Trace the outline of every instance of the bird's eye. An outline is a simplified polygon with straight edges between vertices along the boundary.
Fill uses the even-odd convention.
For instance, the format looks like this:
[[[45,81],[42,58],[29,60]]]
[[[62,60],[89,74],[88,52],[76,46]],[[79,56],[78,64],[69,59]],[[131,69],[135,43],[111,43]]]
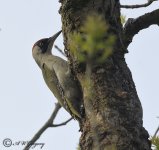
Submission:
[[[41,48],[43,46],[43,42],[40,42],[39,45]]]

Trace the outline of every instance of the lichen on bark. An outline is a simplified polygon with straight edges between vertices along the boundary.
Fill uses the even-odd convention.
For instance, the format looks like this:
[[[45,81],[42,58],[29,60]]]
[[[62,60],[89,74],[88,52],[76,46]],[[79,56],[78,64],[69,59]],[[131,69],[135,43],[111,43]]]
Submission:
[[[110,28],[108,33],[106,33],[108,37],[112,33],[116,35],[117,39],[115,44],[113,48],[113,53],[110,57],[106,59],[104,63],[100,64],[96,64],[92,69],[89,79],[93,90],[90,91],[89,86],[85,86],[85,69],[79,67],[87,66],[85,65],[78,66],[76,61],[73,56],[74,55],[69,54],[69,59],[77,77],[81,85],[83,90],[84,100],[84,104],[86,115],[83,119],[82,134],[80,140],[80,146],[81,150],[107,150],[111,149],[120,150],[150,150],[151,148],[149,140],[148,141],[149,136],[147,132],[144,128],[142,118],[143,117],[141,104],[137,94],[135,86],[132,77],[131,73],[127,65],[124,57],[125,53],[124,48],[122,41],[122,27],[120,19],[120,13],[119,2],[114,0],[86,0],[88,1],[80,0],[75,1],[73,0],[62,0],[61,5],[60,12],[62,20],[62,28],[64,37],[64,41],[65,49],[70,52],[69,47],[69,34],[75,31],[79,32],[80,28],[88,15],[94,12],[103,16],[105,20],[109,25]]]

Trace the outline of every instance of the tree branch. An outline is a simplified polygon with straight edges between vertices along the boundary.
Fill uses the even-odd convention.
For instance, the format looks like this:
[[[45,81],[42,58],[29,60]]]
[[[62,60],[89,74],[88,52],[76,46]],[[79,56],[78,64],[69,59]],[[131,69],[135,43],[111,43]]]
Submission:
[[[61,106],[59,103],[56,103],[55,106],[55,110],[54,108],[53,112],[48,120],[41,128],[34,136],[31,140],[25,147],[23,150],[29,150],[30,147],[38,140],[45,130],[49,128],[50,127],[57,127],[65,125],[70,121],[73,119],[71,118],[64,122],[60,124],[53,124],[54,121],[56,117],[59,110],[60,110]]]
[[[129,9],[130,7],[130,9],[139,8],[146,7],[150,5],[155,1],[158,1],[156,0],[148,0],[148,2],[144,4],[134,5],[120,5],[121,8],[125,8]]]
[[[64,56],[66,57],[66,55],[57,45],[53,46]]]
[[[123,42],[125,47],[127,48],[130,43],[131,43],[134,36],[141,30],[148,28],[150,26],[155,24],[159,26],[159,9],[158,9],[156,10],[155,10],[149,13],[147,13],[135,19],[129,18],[125,25],[123,30],[124,34]]]
[[[57,127],[65,125],[73,119],[73,117],[71,117],[71,118],[64,122],[59,124],[53,124],[49,127]]]
[[[154,139],[159,131],[159,125],[155,132],[153,136]]]

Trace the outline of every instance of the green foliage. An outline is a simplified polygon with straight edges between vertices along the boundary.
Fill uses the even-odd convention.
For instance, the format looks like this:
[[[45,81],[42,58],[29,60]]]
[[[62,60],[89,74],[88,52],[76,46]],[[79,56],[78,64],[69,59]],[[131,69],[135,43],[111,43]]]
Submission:
[[[154,148],[154,150],[159,150],[159,136],[155,136],[157,137],[152,137],[151,141]]]
[[[124,25],[124,24],[126,21],[126,16],[125,15],[121,15],[120,17],[122,25]]]
[[[70,49],[76,59],[80,62],[84,62],[88,63],[95,62],[99,63],[104,61],[106,58],[112,54],[112,51],[115,40],[115,36],[109,33],[108,35],[108,26],[102,17],[96,14],[95,14],[91,16],[88,16],[84,24],[80,29],[80,33],[75,32],[72,34],[70,36],[71,41],[70,42]]]

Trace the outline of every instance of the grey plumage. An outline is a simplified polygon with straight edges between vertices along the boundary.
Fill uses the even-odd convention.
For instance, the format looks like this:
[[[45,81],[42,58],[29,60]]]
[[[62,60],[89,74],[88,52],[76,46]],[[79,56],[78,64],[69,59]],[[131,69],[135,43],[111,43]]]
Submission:
[[[74,117],[77,118],[81,118],[82,97],[82,93],[81,89],[79,85],[72,74],[68,64],[65,60],[57,56],[52,55],[51,50],[53,46],[54,42],[61,32],[60,30],[58,33],[57,33],[53,36],[49,38],[42,39],[36,42],[33,47],[32,50],[33,57],[38,65],[42,71],[43,76],[46,83],[49,88],[57,99],[60,104]]]

